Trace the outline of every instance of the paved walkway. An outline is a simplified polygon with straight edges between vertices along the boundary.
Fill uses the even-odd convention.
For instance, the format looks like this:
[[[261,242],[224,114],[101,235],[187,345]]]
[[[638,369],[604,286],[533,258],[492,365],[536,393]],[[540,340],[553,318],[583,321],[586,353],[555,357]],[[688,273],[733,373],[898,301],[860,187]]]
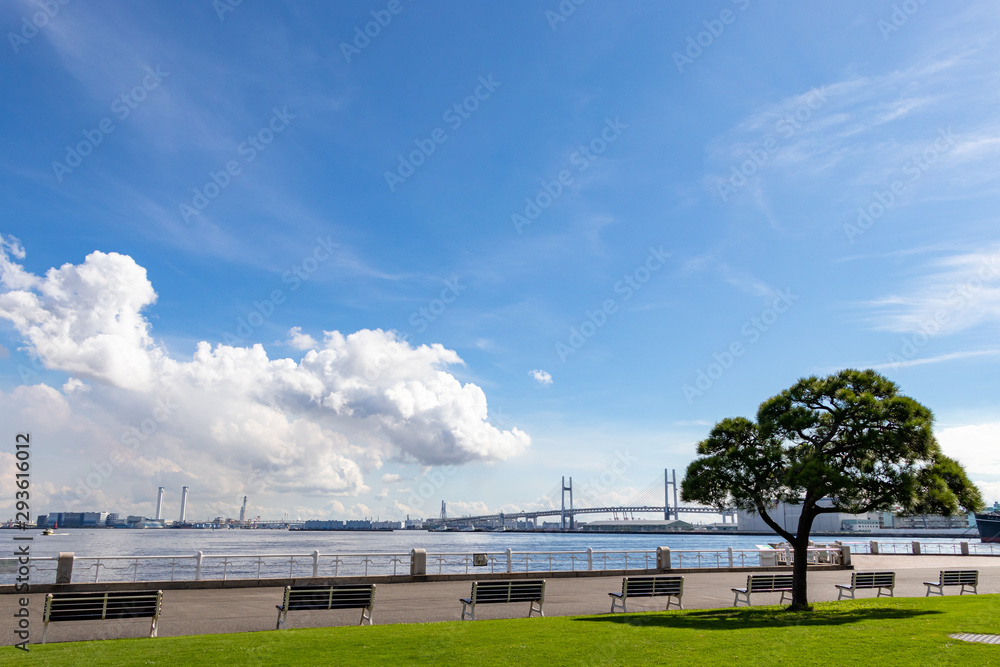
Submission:
[[[165,590],[159,625],[159,636],[164,636],[273,630],[283,592],[281,588],[247,588],[214,590]],[[379,584],[373,616],[376,625],[460,620],[461,605],[457,599],[470,595],[470,581],[421,583]],[[857,570],[893,570],[897,572],[896,597],[923,597],[927,589],[921,582],[937,579],[939,569],[978,569],[980,573],[980,593],[1000,593],[1000,557],[974,556],[882,556],[856,555],[852,559]],[[610,609],[609,592],[621,590],[620,577],[548,578],[544,608],[546,616],[581,615],[607,613]],[[690,609],[727,607],[733,604],[732,588],[746,585],[746,573],[695,573],[685,573],[684,607]],[[117,622],[80,622],[51,624],[49,631],[49,642],[147,636],[150,622],[139,619]],[[334,611],[289,613],[288,627],[322,627],[358,624],[361,610]],[[809,572],[810,601],[836,600],[835,583],[850,583],[850,571]],[[0,595],[0,634],[5,644],[11,644],[14,629],[12,614],[18,604],[16,595]],[[528,605],[481,605],[476,610],[478,619],[525,617]],[[41,642],[44,595],[32,595],[30,604],[32,642]],[[642,598],[628,601],[629,611],[651,611],[665,608],[660,598]],[[756,604],[777,604],[779,593],[753,597]],[[874,591],[861,591],[859,597],[873,596]]]

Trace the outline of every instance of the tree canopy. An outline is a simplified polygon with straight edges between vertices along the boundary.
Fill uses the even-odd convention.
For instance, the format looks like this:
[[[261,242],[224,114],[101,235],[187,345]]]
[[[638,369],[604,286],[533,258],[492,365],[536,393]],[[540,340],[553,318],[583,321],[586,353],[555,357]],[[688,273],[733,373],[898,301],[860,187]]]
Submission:
[[[897,385],[873,371],[848,369],[827,377],[807,377],[759,405],[756,422],[742,417],[722,419],[697,446],[698,458],[690,464],[682,484],[682,499],[720,507],[732,507],[757,514],[795,550],[793,608],[808,608],[805,569],[810,529],[817,515],[835,512],[855,514],[892,510],[898,513],[951,515],[961,510],[974,511],[982,507],[982,499],[960,464],[943,454],[933,434],[933,412],[913,399],[900,394]],[[779,503],[800,505],[802,510],[796,530],[787,530],[768,514]]]

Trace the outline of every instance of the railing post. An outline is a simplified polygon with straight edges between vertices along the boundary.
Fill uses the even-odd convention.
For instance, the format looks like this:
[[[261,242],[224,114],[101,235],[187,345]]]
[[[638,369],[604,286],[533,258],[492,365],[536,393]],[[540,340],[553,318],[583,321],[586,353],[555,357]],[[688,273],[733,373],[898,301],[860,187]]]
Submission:
[[[912,553],[915,555],[920,555],[921,553],[921,549],[920,542],[916,540],[912,542]]]
[[[508,573],[512,572],[512,549],[508,547],[506,550],[506,570]]]
[[[67,584],[71,583],[73,566],[75,556],[74,552],[59,552],[57,561],[56,584]]]
[[[967,556],[970,555],[970,549],[969,544],[966,540],[960,543],[960,547],[961,555]]]
[[[874,555],[878,555],[879,553],[879,547],[878,542],[874,540],[870,542],[870,554]]]
[[[312,553],[313,561],[313,570],[312,575],[314,578],[318,577],[319,563],[319,557],[320,553],[317,549]]]
[[[851,564],[851,547],[848,545],[841,545],[840,549],[841,553],[841,564],[846,566]]]
[[[587,565],[588,565],[587,569],[592,572],[593,568],[593,548],[588,546],[587,551]]]
[[[196,555],[196,565],[195,580],[197,581],[201,580],[201,573],[203,556],[203,552],[199,551]]]
[[[412,549],[411,552],[410,575],[421,576],[426,574],[426,568],[427,554],[425,549]]]
[[[733,549],[730,545],[727,549],[728,555],[728,563],[730,568],[734,567]]]
[[[670,554],[670,547],[657,547],[656,551],[657,557],[657,569],[662,571],[671,569]],[[626,568],[627,566],[627,559],[626,561]]]

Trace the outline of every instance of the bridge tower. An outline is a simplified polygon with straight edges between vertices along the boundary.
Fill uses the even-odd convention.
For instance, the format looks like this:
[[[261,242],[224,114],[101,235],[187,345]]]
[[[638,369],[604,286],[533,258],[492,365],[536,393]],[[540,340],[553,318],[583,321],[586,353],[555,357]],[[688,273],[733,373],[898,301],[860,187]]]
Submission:
[[[671,470],[665,469],[664,474],[664,490],[665,494],[664,515],[665,520],[675,519],[679,519],[678,504],[678,490],[676,476],[676,470]],[[673,505],[671,505],[670,496],[671,486],[673,491]]]
[[[573,498],[572,477],[569,478],[569,485],[566,484],[566,477],[562,477],[561,487],[562,491],[561,498],[561,529],[566,531],[566,520],[567,516],[566,509],[566,492],[569,491],[569,530],[574,530],[574,520],[575,514],[573,511]]]

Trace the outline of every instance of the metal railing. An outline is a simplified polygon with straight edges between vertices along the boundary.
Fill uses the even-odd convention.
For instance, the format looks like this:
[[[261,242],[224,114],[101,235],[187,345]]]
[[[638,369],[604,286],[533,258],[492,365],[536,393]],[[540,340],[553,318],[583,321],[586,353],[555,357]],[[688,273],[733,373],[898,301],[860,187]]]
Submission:
[[[280,578],[394,575],[410,573],[410,553],[356,553],[324,554],[314,551],[308,554],[206,554],[147,556],[82,556],[72,558],[72,579],[74,583],[223,580],[256,580]],[[428,574],[467,574],[477,572],[539,572],[656,569],[658,556],[656,550],[618,550],[598,551],[589,548],[575,551],[506,551],[478,553],[450,552],[426,553]],[[895,542],[859,541],[818,545],[809,549],[809,562],[837,564],[840,560],[842,546],[850,547],[852,554],[897,554],[1000,555],[1000,544],[899,541]],[[663,550],[671,568],[730,568],[791,565],[795,555],[788,545],[773,545],[778,548],[699,550]],[[32,583],[55,583],[57,568],[57,557],[32,557],[27,567]],[[18,567],[15,559],[0,557],[0,585],[13,584]]]

